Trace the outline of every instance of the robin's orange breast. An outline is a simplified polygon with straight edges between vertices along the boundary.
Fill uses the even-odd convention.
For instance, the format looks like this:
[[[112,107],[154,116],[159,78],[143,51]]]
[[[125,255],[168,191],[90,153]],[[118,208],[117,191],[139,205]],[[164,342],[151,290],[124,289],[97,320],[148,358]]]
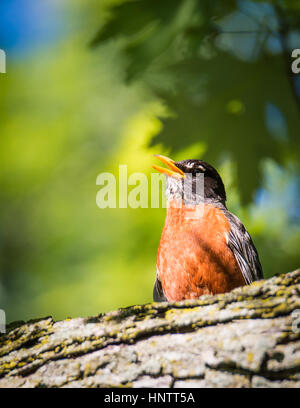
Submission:
[[[202,216],[196,218],[191,217],[187,208],[174,208],[171,203],[168,211],[159,246],[157,258],[157,266],[163,290],[165,295],[169,301],[176,301],[197,298],[204,294],[214,294],[227,292],[236,287],[245,285],[244,279],[234,256],[227,244],[227,235],[230,230],[230,225],[226,217],[221,210],[211,205],[205,205]]]

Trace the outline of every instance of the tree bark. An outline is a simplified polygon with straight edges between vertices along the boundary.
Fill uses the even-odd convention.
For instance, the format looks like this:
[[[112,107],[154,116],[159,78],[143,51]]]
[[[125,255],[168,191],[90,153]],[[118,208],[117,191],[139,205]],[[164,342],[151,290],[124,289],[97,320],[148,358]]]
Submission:
[[[28,322],[16,322],[8,326],[7,333],[0,336],[0,387],[184,387],[300,387],[300,270],[242,287],[226,294],[213,296],[202,296],[199,300],[168,303],[153,303],[128,307],[94,317],[69,319],[55,322],[50,317]]]

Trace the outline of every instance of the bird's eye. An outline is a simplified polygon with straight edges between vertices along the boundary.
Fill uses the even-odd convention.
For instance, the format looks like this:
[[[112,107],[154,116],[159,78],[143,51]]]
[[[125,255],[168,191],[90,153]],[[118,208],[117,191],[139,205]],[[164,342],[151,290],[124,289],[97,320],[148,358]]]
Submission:
[[[204,167],[201,165],[199,165],[198,168],[199,170],[205,172],[205,167]]]

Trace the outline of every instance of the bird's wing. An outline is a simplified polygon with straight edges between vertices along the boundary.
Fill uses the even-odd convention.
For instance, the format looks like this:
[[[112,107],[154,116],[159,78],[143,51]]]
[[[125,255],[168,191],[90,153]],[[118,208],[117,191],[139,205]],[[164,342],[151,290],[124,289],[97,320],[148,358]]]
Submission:
[[[229,222],[231,227],[230,231],[228,235],[228,246],[232,251],[240,268],[246,283],[249,284],[253,281],[263,279],[263,273],[258,254],[256,249],[249,234],[239,219],[227,210],[224,210],[225,214]]]
[[[154,284],[153,293],[153,300],[156,302],[168,301],[164,294],[160,279],[159,278],[159,272],[157,268],[156,275],[156,279]]]

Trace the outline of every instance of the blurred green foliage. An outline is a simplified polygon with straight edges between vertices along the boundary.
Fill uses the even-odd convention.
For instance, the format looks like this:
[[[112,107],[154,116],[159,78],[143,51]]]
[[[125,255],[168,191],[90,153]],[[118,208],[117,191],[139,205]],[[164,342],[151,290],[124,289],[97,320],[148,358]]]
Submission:
[[[1,91],[0,104],[0,308],[5,309],[8,321],[50,315],[56,318],[91,315],[123,306],[151,301],[155,269],[156,252],[165,215],[165,209],[99,209],[96,205],[96,177],[100,172],[109,171],[118,176],[118,164],[128,164],[128,173],[143,172],[150,177],[153,152],[170,155],[175,159],[204,158],[219,169],[227,187],[228,207],[240,217],[252,235],[260,255],[266,277],[299,267],[300,221],[299,196],[299,96],[296,77],[288,70],[289,49],[299,38],[300,7],[297,1],[269,2],[187,0],[91,1],[76,0],[64,3],[65,18],[73,28],[58,43],[10,64],[7,74],[0,76]]]
[[[127,80],[142,77],[156,94],[163,99],[174,115],[165,122],[164,130],[154,139],[154,143],[161,141],[166,145],[178,150],[198,140],[204,141],[207,147],[206,157],[208,161],[216,162],[221,154],[228,153],[237,165],[239,189],[244,200],[249,202],[253,192],[261,183],[260,161],[268,157],[283,165],[287,156],[295,158],[300,149],[299,129],[300,125],[300,96],[295,96],[294,84],[290,67],[291,61],[282,47],[290,32],[283,32],[283,27],[288,24],[289,30],[299,29],[300,17],[300,8],[298,3],[283,2],[285,7],[281,14],[274,8],[254,3],[216,0],[172,0],[162,2],[158,0],[126,1],[114,7],[111,18],[95,37],[93,44],[101,44],[113,38],[121,38],[123,51],[127,58]],[[285,125],[288,130],[288,140],[274,138],[265,124],[265,109],[268,104],[272,104],[284,115]],[[279,43],[279,50],[274,53],[270,48],[271,41]]]

